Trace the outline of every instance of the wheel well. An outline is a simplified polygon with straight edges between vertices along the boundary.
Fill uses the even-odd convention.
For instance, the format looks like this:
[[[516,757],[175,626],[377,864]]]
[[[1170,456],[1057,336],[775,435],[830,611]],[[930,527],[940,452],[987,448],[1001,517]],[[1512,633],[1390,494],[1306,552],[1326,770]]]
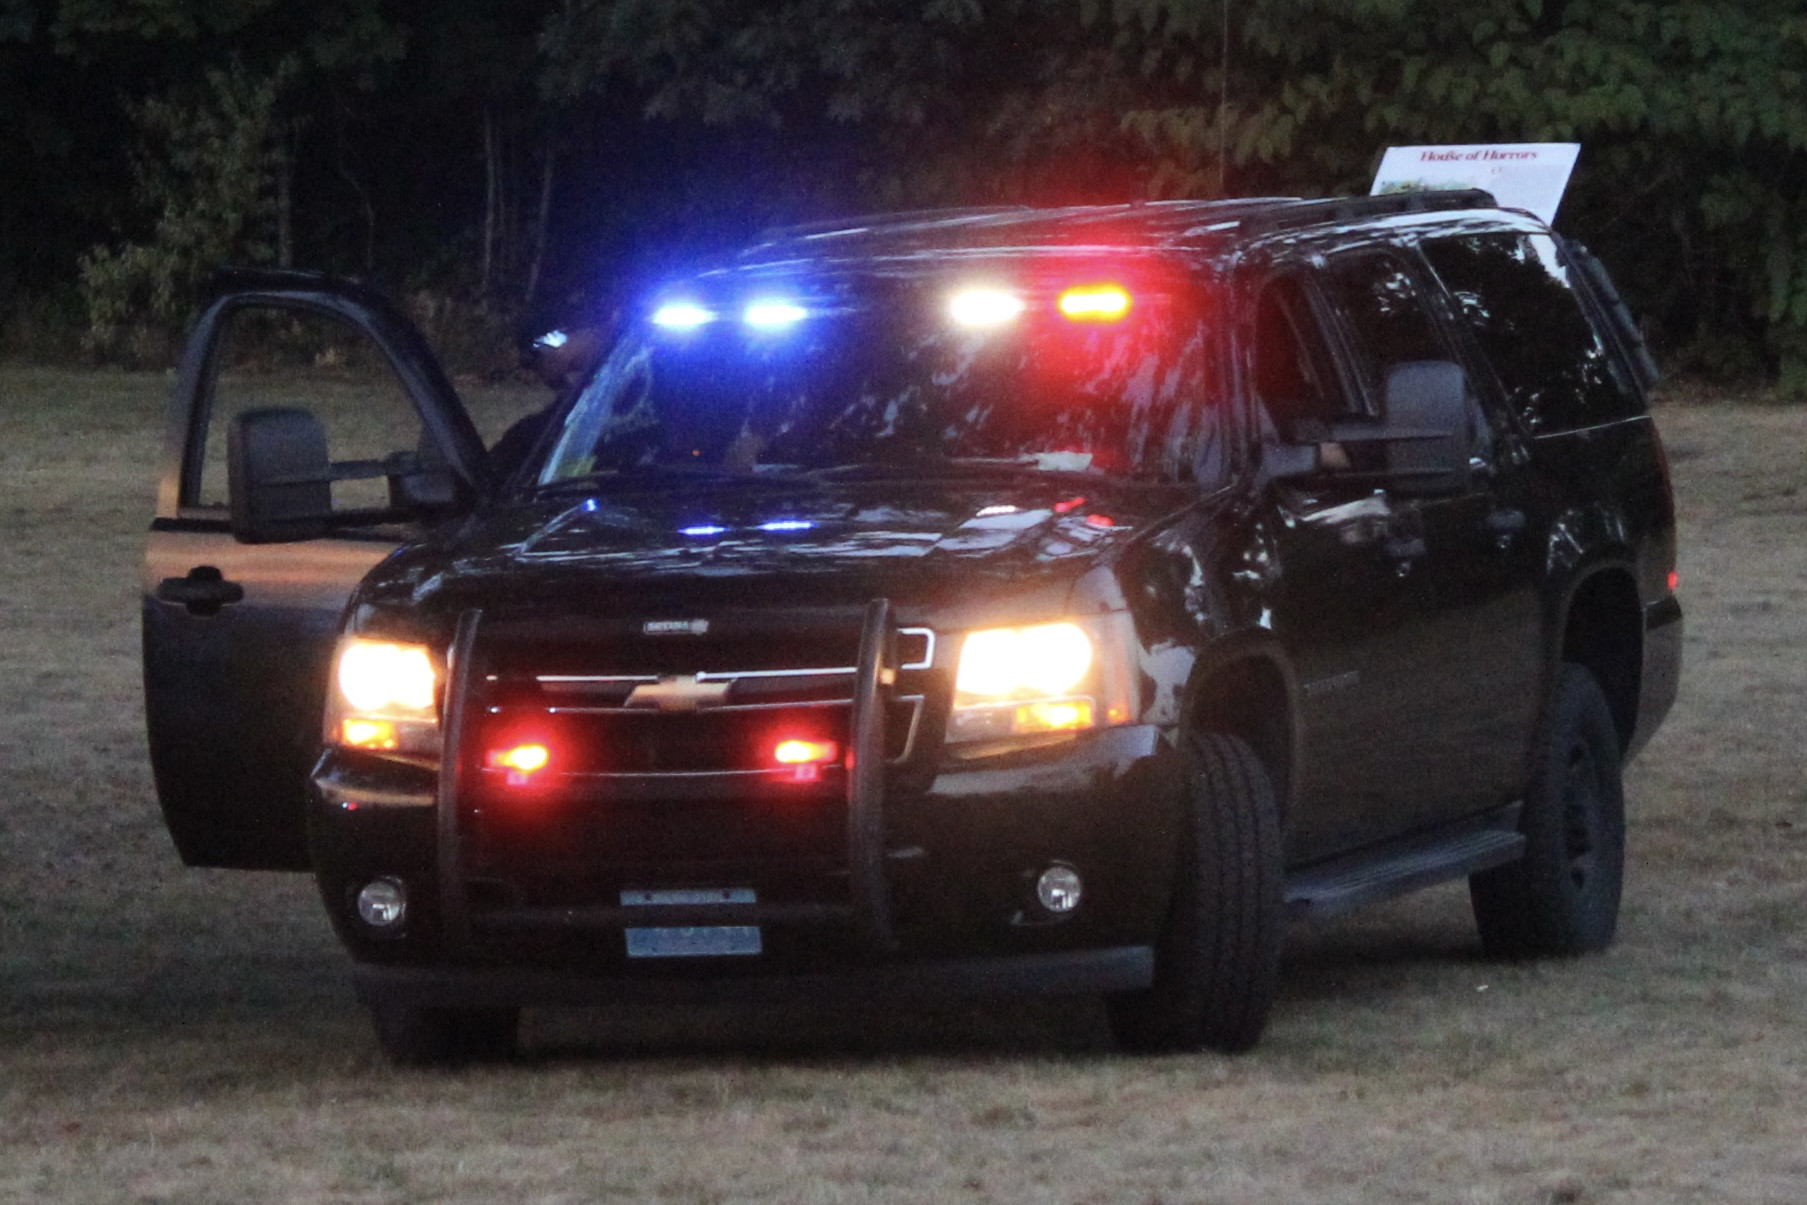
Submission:
[[[1288,691],[1279,669],[1261,657],[1247,657],[1213,670],[1195,696],[1193,729],[1238,736],[1250,746],[1271,776],[1275,794],[1282,810],[1282,822],[1289,805],[1292,770],[1292,727]]]
[[[1612,712],[1622,749],[1628,747],[1636,725],[1642,665],[1642,612],[1634,582],[1628,572],[1608,571],[1593,575],[1579,587],[1570,602],[1563,635],[1562,660],[1586,667],[1601,685]]]

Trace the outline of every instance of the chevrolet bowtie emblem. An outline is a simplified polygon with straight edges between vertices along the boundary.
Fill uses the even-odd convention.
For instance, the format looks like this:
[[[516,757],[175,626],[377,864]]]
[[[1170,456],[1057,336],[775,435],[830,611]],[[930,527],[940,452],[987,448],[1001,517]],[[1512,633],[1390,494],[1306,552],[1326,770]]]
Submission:
[[[702,682],[694,675],[661,678],[657,683],[640,684],[634,688],[625,703],[630,707],[652,707],[662,711],[692,711],[703,707],[719,705],[725,702],[730,688],[731,682]]]

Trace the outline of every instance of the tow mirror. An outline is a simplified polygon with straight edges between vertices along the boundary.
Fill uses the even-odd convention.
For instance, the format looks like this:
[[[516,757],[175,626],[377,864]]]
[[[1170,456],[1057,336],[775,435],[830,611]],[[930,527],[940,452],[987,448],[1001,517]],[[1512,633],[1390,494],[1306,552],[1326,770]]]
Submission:
[[[248,410],[233,417],[228,428],[228,465],[230,521],[234,536],[242,543],[294,542],[318,538],[333,527],[421,519],[455,510],[461,501],[456,478],[442,458],[419,451],[400,451],[379,459],[331,462],[325,428],[311,411],[293,408]],[[333,482],[387,479],[387,505],[364,509],[335,509],[332,493]]]
[[[1472,455],[1477,445],[1476,407],[1462,366],[1449,361],[1418,361],[1392,365],[1387,372],[1384,395],[1387,475],[1394,488],[1402,493],[1438,493],[1459,489],[1466,483]]]
[[[1272,477],[1280,479],[1333,475],[1340,480],[1376,480],[1403,494],[1436,494],[1458,490],[1467,483],[1471,458],[1478,444],[1478,410],[1461,365],[1445,361],[1417,361],[1391,365],[1385,378],[1384,420],[1361,419],[1330,422],[1314,419],[1297,420],[1285,441],[1265,440],[1262,457]],[[1361,451],[1364,446],[1379,445],[1379,454]]]
[[[325,428],[311,411],[292,408],[246,410],[233,417],[228,428],[228,470],[230,525],[235,538],[246,544],[308,540],[325,534],[332,511],[332,471]]]

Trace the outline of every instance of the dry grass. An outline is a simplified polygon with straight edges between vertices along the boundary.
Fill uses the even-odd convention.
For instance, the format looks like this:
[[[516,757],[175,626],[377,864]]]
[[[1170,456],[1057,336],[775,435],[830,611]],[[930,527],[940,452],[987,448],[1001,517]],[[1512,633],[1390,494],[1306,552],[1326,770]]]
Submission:
[[[1446,888],[1373,913],[1296,931],[1270,1036],[1252,1056],[1131,1060],[1108,1052],[1096,1006],[1079,1002],[889,1015],[873,1011],[528,1016],[523,1062],[448,1074],[397,1073],[381,1061],[305,877],[183,870],[161,829],[145,763],[137,679],[136,561],[150,502],[165,379],[3,369],[0,373],[0,768],[0,1199],[126,1201],[533,1201],[1514,1202],[1807,1201],[1807,1030],[1798,1005],[1807,986],[1807,796],[1798,749],[1807,650],[1807,500],[1801,495],[1807,408],[1689,403],[1662,408],[1684,519],[1683,593],[1691,630],[1683,698],[1669,725],[1631,773],[1631,868],[1620,944],[1604,958],[1504,967],[1479,960],[1463,892]]]

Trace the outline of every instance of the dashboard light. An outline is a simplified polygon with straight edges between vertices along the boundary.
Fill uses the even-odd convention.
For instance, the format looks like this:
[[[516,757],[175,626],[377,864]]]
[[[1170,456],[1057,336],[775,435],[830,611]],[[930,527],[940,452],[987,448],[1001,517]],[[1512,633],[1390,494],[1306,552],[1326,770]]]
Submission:
[[[805,308],[793,302],[778,300],[755,301],[746,307],[743,317],[746,324],[756,329],[769,331],[785,329],[803,320],[809,314]]]
[[[1021,297],[1003,289],[984,287],[974,287],[955,293],[949,300],[949,314],[957,325],[972,328],[984,328],[1000,326],[1013,320],[1024,311],[1025,303]]]
[[[1131,310],[1131,297],[1127,291],[1117,285],[1094,285],[1071,288],[1059,295],[1058,306],[1060,312],[1069,319],[1075,321],[1114,322],[1123,319]]]
[[[693,302],[671,302],[660,306],[653,314],[652,322],[659,327],[671,330],[694,330],[715,320],[716,315],[705,307]]]

